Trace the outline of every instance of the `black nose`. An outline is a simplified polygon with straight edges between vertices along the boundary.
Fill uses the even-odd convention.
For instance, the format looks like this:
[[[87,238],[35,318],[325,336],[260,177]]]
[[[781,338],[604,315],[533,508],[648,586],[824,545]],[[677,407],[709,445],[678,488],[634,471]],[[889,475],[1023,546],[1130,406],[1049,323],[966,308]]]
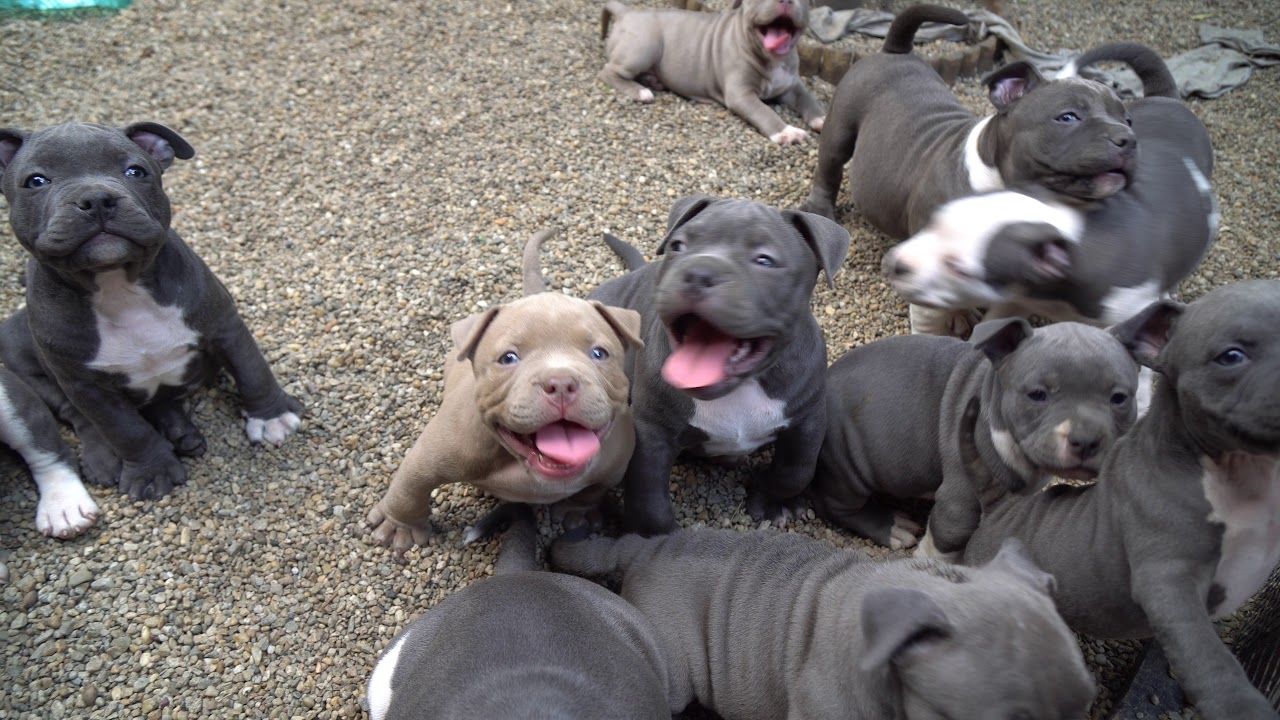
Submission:
[[[896,277],[903,277],[911,274],[911,268],[906,263],[901,260],[897,260],[893,262],[891,269],[892,275]]]
[[[107,190],[93,190],[81,194],[75,201],[75,205],[81,210],[87,212],[103,211],[114,209],[117,203],[118,199],[117,195]]]
[[[1126,134],[1111,138],[1112,143],[1116,146],[1123,149],[1129,149],[1136,145],[1136,138],[1130,134]]]
[[[686,271],[684,277],[685,285],[689,288],[695,290],[702,290],[711,288],[720,283],[720,279],[718,273],[704,268],[693,268]]]
[[[1097,454],[1101,446],[1101,439],[1095,435],[1087,436],[1077,436],[1073,435],[1069,440],[1070,447],[1080,460],[1084,461],[1089,459]]]

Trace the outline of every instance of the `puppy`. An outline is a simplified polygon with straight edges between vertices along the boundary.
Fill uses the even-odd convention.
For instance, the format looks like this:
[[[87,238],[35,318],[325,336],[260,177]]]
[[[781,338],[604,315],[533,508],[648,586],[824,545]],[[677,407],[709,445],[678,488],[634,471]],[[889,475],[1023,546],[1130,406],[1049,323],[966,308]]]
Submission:
[[[1101,455],[1133,424],[1138,369],[1124,347],[1104,330],[1069,322],[1033,330],[1023,319],[989,321],[978,325],[968,343],[952,338],[917,335],[887,338],[853,349],[827,370],[827,432],[809,494],[817,511],[827,519],[895,550],[915,545],[918,525],[877,502],[876,495],[904,498],[939,494],[938,517],[929,519],[934,542],[950,550],[962,539],[951,536],[948,524],[969,528],[977,521],[979,509],[957,452],[958,422],[970,398],[980,398],[982,411],[978,438],[984,464],[1002,487],[1021,493],[1037,493],[1055,476],[1089,479],[1098,473]]]
[[[495,718],[579,718],[595,720],[667,720],[684,706],[668,705],[668,662],[655,631],[643,615],[616,595],[585,579],[537,570],[535,563],[537,531],[527,505],[505,538],[493,577],[478,581],[448,597],[400,633],[376,662],[367,686],[370,720],[489,720]]]
[[[552,545],[552,567],[585,574],[622,573],[622,596],[649,620],[668,660],[672,708],[694,699],[728,720],[814,720],[856,718],[887,720],[918,717],[1075,719],[1083,716],[1095,692],[1075,639],[1055,611],[1049,595],[1054,579],[1036,568],[1014,542],[983,568],[973,569],[920,560],[870,562],[865,555],[793,534],[685,529],[662,538],[622,537]]]
[[[18,240],[31,255],[27,273],[27,306],[0,325],[0,356],[60,417],[73,425],[82,445],[82,468],[88,481],[117,488],[135,499],[159,498],[186,481],[186,472],[176,455],[196,457],[204,453],[207,443],[182,404],[185,396],[227,367],[240,389],[250,441],[278,444],[300,427],[301,404],[281,390],[226,289],[170,226],[171,208],[160,178],[175,158],[190,159],[195,151],[177,132],[156,123],[140,122],[121,129],[86,123],[69,123],[34,132],[0,128],[0,188],[10,204],[10,222]]]
[[[723,104],[776,144],[803,143],[807,132],[786,123],[762,101],[776,100],[796,111],[813,130],[821,131],[826,111],[808,91],[799,77],[796,45],[808,22],[808,0],[735,0],[732,9],[718,14],[674,9],[633,9],[616,0],[607,1],[602,18],[602,37],[607,35],[606,48],[607,62],[598,77],[622,94],[638,102],[653,102],[653,91],[636,81],[639,77],[687,98]],[[611,17],[616,19],[612,32],[608,30]]]
[[[605,236],[632,271],[600,286],[588,296],[609,305],[625,306],[641,313],[644,350],[631,358],[637,443],[624,480],[626,518],[630,528],[645,533],[665,533],[675,524],[668,485],[672,466],[682,452],[705,457],[741,457],[774,442],[773,462],[750,484],[747,506],[752,516],[783,522],[789,512],[787,505],[811,482],[826,423],[823,399],[826,344],[809,306],[819,270],[831,278],[846,256],[850,240],[848,232],[830,220],[806,213],[779,210],[759,203],[697,195],[681,199],[672,207],[657,261],[646,265],[640,253],[619,239]]]
[[[424,544],[430,535],[431,491],[444,484],[466,482],[506,501],[545,504],[567,501],[562,508],[577,514],[595,507],[605,492],[620,481],[635,444],[628,400],[629,385],[624,367],[625,352],[642,347],[638,312],[544,291],[538,264],[538,248],[551,232],[543,232],[530,239],[524,251],[524,298],[457,321],[449,328],[454,347],[444,369],[445,386],[442,404],[394,474],[386,494],[367,514],[375,541],[401,554],[415,543]],[[486,533],[492,522],[483,521],[468,537],[468,542]]]
[[[1258,280],[1223,287],[1186,306],[1168,300],[1157,302],[1115,330],[1140,362],[1161,374],[1150,411],[1105,456],[1096,484],[1085,487],[1058,486],[1031,497],[1008,496],[977,460],[972,428],[978,412],[970,411],[961,445],[983,507],[982,518],[963,552],[965,564],[985,563],[1008,538],[1020,538],[1037,563],[1057,577],[1054,601],[1071,628],[1101,638],[1157,638],[1188,697],[1206,720],[1276,719],[1276,710],[1250,683],[1232,653],[1221,643],[1210,621],[1230,615],[1263,584],[1280,561],[1280,333],[1280,281]]]

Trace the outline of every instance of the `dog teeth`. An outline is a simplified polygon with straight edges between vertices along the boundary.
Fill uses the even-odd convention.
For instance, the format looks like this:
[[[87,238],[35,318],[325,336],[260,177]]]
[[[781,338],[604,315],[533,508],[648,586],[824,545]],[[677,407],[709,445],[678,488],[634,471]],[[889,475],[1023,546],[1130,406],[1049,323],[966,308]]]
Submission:
[[[738,345],[734,353],[730,356],[729,361],[731,363],[739,362],[749,354],[751,347],[750,341],[741,341]]]

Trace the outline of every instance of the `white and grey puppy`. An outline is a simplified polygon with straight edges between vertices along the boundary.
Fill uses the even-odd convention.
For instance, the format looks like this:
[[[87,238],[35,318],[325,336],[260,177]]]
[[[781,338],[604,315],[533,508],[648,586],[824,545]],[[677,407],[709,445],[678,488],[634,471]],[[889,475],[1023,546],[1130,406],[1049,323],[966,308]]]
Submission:
[[[929,561],[870,562],[865,555],[794,534],[685,529],[664,537],[646,538],[635,535],[552,545],[552,566],[589,575],[622,572],[622,593],[651,623],[669,660],[672,708],[695,699],[727,720],[884,720],[953,718],[1078,718],[1084,714],[1095,692],[1076,642],[1048,599],[1053,579],[1033,566],[1015,542],[982,568],[965,568]]]

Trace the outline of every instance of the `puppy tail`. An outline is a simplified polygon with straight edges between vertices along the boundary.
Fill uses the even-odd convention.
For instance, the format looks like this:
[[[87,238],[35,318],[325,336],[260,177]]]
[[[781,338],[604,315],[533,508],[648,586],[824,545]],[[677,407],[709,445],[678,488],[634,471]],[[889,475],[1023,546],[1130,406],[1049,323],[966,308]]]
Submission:
[[[1176,81],[1161,56],[1149,47],[1133,42],[1117,42],[1102,45],[1087,51],[1076,57],[1069,66],[1077,71],[1094,63],[1108,61],[1120,62],[1129,65],[1143,82],[1144,97],[1164,97],[1180,99]]]
[[[915,34],[921,25],[927,22],[941,23],[962,26],[969,24],[969,18],[965,13],[959,10],[933,5],[922,4],[909,7],[896,16],[886,34],[881,52],[893,54],[908,54],[912,52]]]
[[[603,233],[604,239],[606,243],[623,262],[628,271],[636,270],[644,266],[647,262],[642,254],[638,249],[615,236],[608,233]]]
[[[628,10],[627,6],[616,0],[609,0],[605,5],[602,11],[601,20],[601,34],[600,36],[602,40],[607,38],[611,21],[614,16],[620,16]]]
[[[638,535],[626,535],[620,538],[599,538],[577,541],[558,539],[551,546],[549,556],[550,565],[555,569],[581,575],[594,576],[608,575],[625,568],[637,554],[652,548],[655,540]]]
[[[554,235],[554,230],[547,229],[539,232],[532,236],[526,243],[523,251],[522,266],[522,286],[523,296],[528,296],[544,292],[546,288],[541,274],[540,261],[540,248],[545,241]]]
[[[502,548],[494,566],[494,575],[527,571],[540,569],[537,562],[538,533],[536,519],[532,510],[526,503],[503,503],[485,518],[499,518],[509,520],[510,526],[503,537]]]

